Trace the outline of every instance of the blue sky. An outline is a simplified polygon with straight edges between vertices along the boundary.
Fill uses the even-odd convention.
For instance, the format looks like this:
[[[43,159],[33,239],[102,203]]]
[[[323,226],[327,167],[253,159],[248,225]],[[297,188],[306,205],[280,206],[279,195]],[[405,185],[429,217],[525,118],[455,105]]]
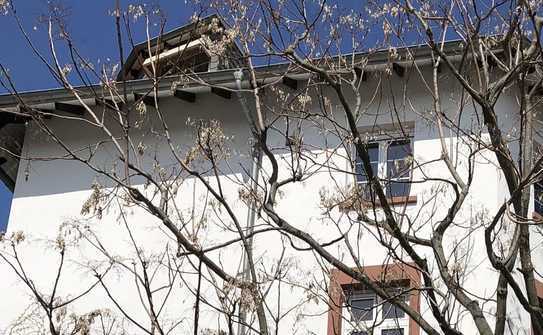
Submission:
[[[67,22],[69,30],[75,43],[81,54],[85,56],[96,65],[98,61],[103,62],[108,58],[115,62],[119,57],[116,45],[114,17],[109,14],[115,4],[115,0],[95,0],[91,1],[71,0],[61,1],[68,10]],[[41,62],[30,52],[23,36],[19,31],[13,18],[9,16],[0,16],[0,38],[4,44],[4,49],[0,56],[0,62],[9,68],[18,90],[35,90],[51,88],[58,86]],[[40,21],[40,17],[47,12],[47,0],[14,0],[17,11],[23,22],[24,27],[41,50],[47,51],[47,27]],[[192,15],[192,9],[187,6],[184,1],[174,0],[165,0],[156,2],[162,8],[166,18],[166,30],[172,29],[187,22],[188,18]],[[144,39],[144,31],[136,28],[133,33],[136,44]],[[137,1],[121,1],[122,7]],[[126,54],[131,50],[125,50]]]

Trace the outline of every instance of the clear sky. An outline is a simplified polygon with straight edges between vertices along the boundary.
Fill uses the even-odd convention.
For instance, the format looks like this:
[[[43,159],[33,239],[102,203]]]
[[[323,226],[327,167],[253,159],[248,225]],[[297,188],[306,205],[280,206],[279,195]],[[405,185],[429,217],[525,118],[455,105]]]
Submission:
[[[115,0],[94,0],[90,1],[74,0],[63,0],[62,3],[68,10],[67,22],[69,31],[80,53],[86,57],[95,64],[106,61],[108,58],[115,62],[119,59],[118,49],[116,43],[114,17],[110,15],[110,11],[114,9]],[[0,16],[0,39],[4,45],[0,54],[0,62],[9,68],[18,90],[34,90],[51,88],[58,86],[41,62],[29,51],[28,47],[13,18],[9,16]],[[18,13],[22,20],[25,29],[39,48],[47,53],[47,28],[40,17],[47,13],[47,0],[13,0]],[[161,7],[166,18],[166,31],[174,28],[187,22],[193,11],[181,0],[163,0],[161,1],[147,1],[151,3],[156,3]],[[141,42],[145,38],[143,29],[134,29],[135,43]],[[122,0],[121,6],[139,2]]]

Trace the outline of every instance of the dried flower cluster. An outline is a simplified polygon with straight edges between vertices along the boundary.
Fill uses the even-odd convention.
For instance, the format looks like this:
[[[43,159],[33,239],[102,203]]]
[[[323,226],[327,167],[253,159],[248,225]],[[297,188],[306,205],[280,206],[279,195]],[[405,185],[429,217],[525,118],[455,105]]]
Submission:
[[[8,15],[10,11],[11,7],[11,1],[13,0],[0,0],[0,15]]]
[[[82,207],[81,212],[80,210],[81,215],[96,215],[100,220],[102,216],[102,201],[105,197],[105,196],[101,189],[101,185],[95,182],[92,186],[92,192],[89,198],[85,202]]]

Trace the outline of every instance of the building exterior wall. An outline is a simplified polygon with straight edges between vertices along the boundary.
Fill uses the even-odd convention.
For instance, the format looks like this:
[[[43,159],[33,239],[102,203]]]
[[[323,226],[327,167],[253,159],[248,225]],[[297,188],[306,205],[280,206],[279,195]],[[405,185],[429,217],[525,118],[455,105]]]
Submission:
[[[39,287],[47,291],[54,279],[58,258],[54,250],[54,241],[61,225],[67,222],[80,222],[90,226],[106,247],[125,259],[136,258],[117,206],[112,206],[98,219],[89,220],[81,215],[82,206],[92,193],[92,184],[96,182],[105,187],[112,187],[110,183],[80,163],[59,159],[21,161],[12,206],[8,232],[25,231],[27,238],[22,255]],[[254,237],[255,258],[259,268],[272,268],[281,257],[284,261],[284,287],[272,286],[268,295],[270,310],[289,311],[279,325],[279,334],[327,334],[329,327],[329,277],[321,272],[321,266],[330,268],[311,252],[294,251],[290,241],[276,231]],[[483,224],[504,201],[506,188],[493,154],[482,149],[476,156],[475,176],[470,194],[455,224],[446,237],[446,252],[456,256],[459,262],[468,264],[464,285],[481,297],[492,299],[498,276],[486,260]],[[208,93],[192,104],[173,98],[161,100],[161,106],[180,152],[188,150],[194,141],[192,128],[187,120],[218,119],[222,124],[229,150],[228,164],[220,163],[223,190],[239,218],[246,220],[247,207],[239,196],[240,184],[248,181],[247,172],[251,167],[250,131],[237,99],[227,100]],[[443,161],[431,162],[440,158],[442,148],[437,129],[429,111],[432,107],[430,96],[420,80],[412,80],[405,91],[405,81],[392,77],[391,82],[393,95],[385,89],[379,103],[368,104],[368,113],[358,121],[362,130],[376,124],[406,123],[414,125],[414,160],[422,164],[414,173],[414,180],[423,178],[425,174],[434,178],[452,179]],[[323,243],[339,235],[338,229],[332,222],[333,217],[342,223],[344,213],[337,211],[325,217],[320,202],[321,193],[353,185],[354,177],[325,168],[316,169],[311,179],[286,186],[276,208],[293,225],[308,232]],[[198,244],[205,246],[236,237],[236,233],[223,230],[214,212],[214,206],[203,186],[193,178],[187,177],[177,193],[177,203],[186,218],[206,218],[200,229]],[[416,202],[406,205],[406,214],[419,217],[421,235],[430,234],[453,200],[450,190],[436,191],[437,181],[412,184],[411,195],[416,196]],[[67,267],[59,287],[61,294],[71,296],[78,295],[74,288],[85,288],[95,281],[92,268],[106,259],[86,244],[70,251]],[[158,258],[167,246],[175,248],[174,240],[161,229],[159,221],[133,204],[126,219],[134,237],[143,247],[145,254]],[[307,121],[303,127],[304,143],[312,145],[314,160],[349,169],[346,150],[338,138],[325,134]],[[29,292],[22,287],[13,273],[2,264],[3,279],[0,284],[4,293],[0,307],[0,329],[4,328],[28,305]],[[160,127],[159,123],[148,109],[144,128],[136,130],[147,149],[141,160],[152,171],[155,158],[166,171],[171,171],[174,160],[164,140],[148,131],[151,126]],[[107,274],[105,279],[115,296],[135,319],[145,319],[145,311],[140,306],[132,278],[125,272]],[[74,148],[81,147],[105,137],[97,130],[73,121],[54,118],[48,122],[66,144]],[[364,266],[374,266],[388,263],[387,253],[372,236],[370,229],[350,229],[349,234]],[[194,294],[186,290],[189,284],[182,284],[170,299],[163,318],[174,320],[183,318],[181,329],[189,334],[193,323]],[[57,144],[38,132],[32,124],[26,134],[23,157],[60,157],[64,154]],[[225,322],[218,318],[212,306],[220,303],[212,286],[205,284],[201,292],[209,303],[202,306],[200,326],[212,328]],[[446,128],[445,139],[446,146],[459,153],[454,157],[465,173],[469,139]],[[238,273],[241,267],[241,247],[233,245],[218,252],[210,253],[232,274]],[[529,334],[529,317],[512,297],[509,314],[513,334]],[[446,83],[442,89],[444,112],[449,116],[458,118],[461,103],[459,89]],[[106,305],[115,310],[102,289],[98,288],[75,305],[80,313]],[[114,150],[106,145],[91,161],[99,167],[118,168]],[[497,108],[501,120],[507,125],[510,110],[515,106],[513,91],[502,97]],[[460,329],[466,334],[475,334],[475,326],[467,312],[456,307]],[[471,106],[466,103],[460,123],[465,130],[479,128]],[[197,266],[194,258],[183,259],[184,279],[194,284],[198,277],[192,274]],[[425,295],[421,293],[419,307],[428,320],[433,320]],[[331,245],[327,249],[340,258],[348,254],[345,246]],[[406,95],[410,104],[400,104],[398,115],[390,112],[393,98],[401,101]],[[371,102],[370,93],[378,81],[369,79],[363,98]],[[279,162],[285,166],[290,153],[285,149],[276,153]],[[270,133],[272,143],[285,148],[284,138]],[[437,271],[431,250],[420,249],[428,257],[432,271]],[[335,118],[342,119],[340,107],[332,96]],[[465,235],[465,226],[474,228],[467,238],[460,240],[455,231]],[[157,281],[166,281],[168,271],[160,269]],[[487,301],[482,307],[492,314],[493,303]],[[264,159],[263,170],[269,172],[269,162]],[[301,241],[291,241],[298,247],[305,247]],[[216,182],[210,173],[209,183]],[[256,225],[266,223],[260,218]]]

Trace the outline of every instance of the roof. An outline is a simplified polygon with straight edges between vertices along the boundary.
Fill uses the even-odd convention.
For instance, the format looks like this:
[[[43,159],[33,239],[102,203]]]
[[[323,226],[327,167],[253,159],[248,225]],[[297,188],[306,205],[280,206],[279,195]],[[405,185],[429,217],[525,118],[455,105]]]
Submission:
[[[189,77],[184,79],[183,87],[187,89],[206,86],[223,86],[233,88],[234,73],[240,69],[225,69],[196,74],[199,80]],[[67,102],[75,100],[72,93],[64,88],[21,92],[17,96],[30,106],[58,102]],[[429,63],[432,55],[431,49],[426,45],[414,45],[397,49],[398,60],[393,62],[399,66],[407,67],[417,64]],[[271,79],[285,75],[295,77],[306,71],[302,71],[291,63],[286,62],[256,67],[257,79],[262,80]],[[364,70],[369,72],[383,70],[383,65],[390,64],[389,49],[370,52],[358,53],[353,56],[361,61],[367,60]],[[153,89],[154,80],[148,79],[126,80],[127,92],[138,94],[149,94]],[[74,87],[82,98],[91,98],[102,95],[109,96],[109,92],[100,85]],[[180,75],[173,75],[161,78],[158,82],[158,91],[171,91],[173,83],[179,81]],[[463,49],[460,45],[461,41],[455,40],[444,43],[444,52],[450,55],[460,55]],[[18,105],[17,97],[12,94],[0,94],[0,108],[12,108]],[[413,55],[412,59],[406,55]],[[121,86],[118,81],[117,86]]]
[[[153,52],[161,51],[161,50],[170,46],[177,46],[187,41],[200,37],[205,30],[199,28],[207,26],[215,20],[223,27],[225,26],[220,17],[216,13],[208,16],[198,19],[188,24],[179,27],[153,38],[148,41],[146,40],[134,46],[117,76],[117,81],[123,80],[123,75],[127,76],[133,67],[141,53],[147,54],[150,45]]]

